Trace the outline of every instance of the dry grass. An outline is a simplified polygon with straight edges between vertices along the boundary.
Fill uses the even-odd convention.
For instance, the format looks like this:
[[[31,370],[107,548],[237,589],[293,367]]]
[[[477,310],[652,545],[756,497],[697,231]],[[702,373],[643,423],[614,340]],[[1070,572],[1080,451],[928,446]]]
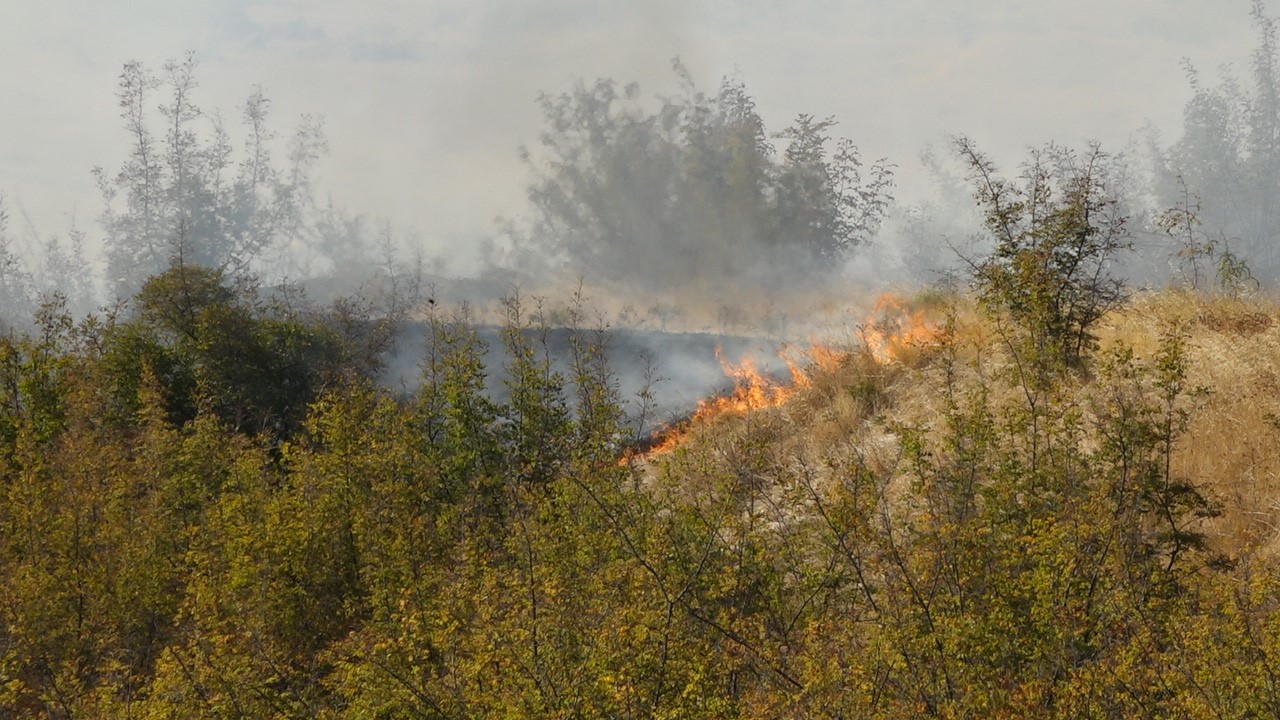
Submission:
[[[1121,344],[1132,348],[1140,362],[1156,355],[1162,333],[1181,330],[1187,338],[1189,387],[1205,390],[1193,395],[1189,430],[1179,442],[1174,473],[1194,480],[1222,505],[1223,514],[1204,527],[1219,548],[1230,553],[1250,551],[1269,555],[1280,550],[1280,337],[1280,309],[1274,300],[1262,297],[1235,299],[1168,292],[1141,296],[1100,323],[1098,334],[1103,351]],[[944,309],[931,298],[937,323],[950,315],[953,335],[945,350],[934,346],[914,348],[887,365],[851,345],[846,359],[837,366],[814,372],[809,386],[781,406],[759,410],[747,417],[720,418],[703,427],[692,429],[678,458],[652,458],[653,463],[666,466],[666,477],[712,473],[732,476],[735,449],[745,443],[764,449],[775,466],[846,468],[854,461],[885,477],[902,475],[896,426],[936,428],[944,409],[947,383],[963,392],[984,386],[996,406],[1019,402],[1017,385],[995,381],[1010,366],[998,332],[967,300],[954,300]],[[1083,408],[1098,387],[1085,377],[1073,388]],[[941,353],[949,353],[953,362],[941,362]]]
[[[1280,412],[1280,309],[1273,298],[1206,298],[1184,293],[1164,293],[1138,299],[1130,308],[1112,318],[1104,332],[1104,341],[1129,343],[1143,356],[1152,353],[1162,331],[1180,327],[1188,338],[1189,384],[1206,392],[1196,400],[1189,427],[1175,458],[1175,472],[1199,483],[1221,501],[1224,515],[1209,525],[1223,549],[1238,552],[1248,548],[1270,555],[1280,549],[1280,432],[1275,421]]]

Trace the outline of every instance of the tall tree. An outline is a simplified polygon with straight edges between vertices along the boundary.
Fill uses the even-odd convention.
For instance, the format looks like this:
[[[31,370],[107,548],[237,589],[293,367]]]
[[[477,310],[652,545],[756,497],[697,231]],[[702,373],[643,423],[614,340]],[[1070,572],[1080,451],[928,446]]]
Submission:
[[[8,211],[4,196],[0,194],[0,309],[0,323],[17,323],[27,321],[32,307],[32,297],[31,278],[13,244],[12,239],[8,233]]]
[[[1280,72],[1275,19],[1267,15],[1263,0],[1253,0],[1251,15],[1258,39],[1250,63],[1250,77],[1244,82],[1226,71],[1216,85],[1209,83],[1191,63],[1185,65],[1192,96],[1185,106],[1181,136],[1167,148],[1153,140],[1156,195],[1165,208],[1185,203],[1188,194],[1197,199],[1198,218],[1207,234],[1225,250],[1244,257],[1259,277],[1273,277],[1280,269],[1280,153]]]
[[[196,59],[191,53],[182,60],[166,62],[160,77],[139,61],[128,62],[121,73],[117,95],[125,128],[130,137],[130,155],[114,175],[99,167],[93,170],[105,204],[101,219],[106,238],[109,289],[121,298],[133,296],[146,279],[175,263],[196,264],[236,276],[259,269],[268,248],[306,233],[303,215],[309,199],[311,166],[325,149],[323,132],[317,123],[306,117],[291,141],[288,170],[282,172],[273,165],[270,150],[275,136],[268,124],[270,103],[259,86],[252,90],[240,113],[246,136],[242,158],[237,164],[232,141],[218,113],[207,113],[196,104]],[[167,99],[159,107],[159,117],[153,116],[154,95],[167,90]]]
[[[892,167],[881,159],[865,169],[852,142],[832,138],[833,118],[819,121],[801,114],[792,128],[772,136],[787,145],[779,159],[752,96],[738,79],[726,78],[715,95],[698,90],[682,66],[676,65],[684,87],[679,97],[665,98],[652,110],[635,84],[621,88],[609,79],[540,100],[547,124],[537,152],[524,153],[536,176],[528,192],[538,214],[526,233],[515,238],[517,261],[539,262],[616,282],[668,287],[738,278],[748,272],[775,279],[785,271],[803,271],[810,276],[837,266],[848,251],[875,235],[891,201]]]

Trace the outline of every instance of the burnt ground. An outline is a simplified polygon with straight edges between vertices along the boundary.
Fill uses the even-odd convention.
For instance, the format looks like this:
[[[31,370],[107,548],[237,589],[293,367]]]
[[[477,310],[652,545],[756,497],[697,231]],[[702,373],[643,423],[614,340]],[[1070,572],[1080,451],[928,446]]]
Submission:
[[[732,384],[717,356],[717,349],[726,361],[739,364],[750,357],[762,372],[785,380],[790,373],[780,354],[784,343],[770,338],[707,333],[678,333],[623,328],[606,331],[607,356],[623,402],[632,413],[640,408],[637,396],[649,381],[655,404],[653,418],[660,422],[671,422],[689,414],[702,398],[732,389]],[[417,386],[426,335],[426,326],[414,323],[404,331],[385,378],[389,385],[410,392]],[[500,400],[506,397],[505,368],[509,360],[503,348],[499,327],[479,326],[476,330],[488,349],[484,362],[488,376],[488,390],[494,399]],[[556,327],[546,332],[546,347],[553,369],[568,378],[572,354],[571,343],[575,331]],[[540,348],[543,335],[540,331],[528,331],[528,337]],[[590,342],[593,333],[580,331],[581,340]]]

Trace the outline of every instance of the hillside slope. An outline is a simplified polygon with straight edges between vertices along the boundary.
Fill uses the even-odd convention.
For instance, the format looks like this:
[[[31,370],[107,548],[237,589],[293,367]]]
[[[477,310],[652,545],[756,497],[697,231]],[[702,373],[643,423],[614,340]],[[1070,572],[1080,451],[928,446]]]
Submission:
[[[813,366],[801,387],[788,388],[785,402],[718,414],[680,430],[686,453],[710,448],[712,455],[732,452],[736,442],[753,442],[781,462],[810,462],[850,453],[874,463],[878,471],[890,471],[901,459],[901,439],[893,428],[912,427],[931,435],[943,424],[948,395],[981,390],[998,403],[1019,403],[1017,382],[1009,376],[1011,362],[998,329],[966,299],[927,295],[900,302],[910,306],[915,328],[904,327],[894,318],[879,327],[873,314],[861,334],[826,352],[838,359]],[[1273,553],[1280,537],[1280,394],[1280,309],[1267,297],[1211,297],[1168,291],[1140,295],[1099,322],[1097,357],[1104,358],[1121,348],[1131,348],[1139,365],[1154,364],[1162,335],[1179,334],[1185,343],[1185,408],[1189,417],[1172,453],[1172,473],[1202,487],[1220,503],[1221,516],[1203,521],[1203,530],[1224,553]],[[1104,391],[1093,371],[1077,376],[1065,391],[1074,405],[1091,406]],[[646,458],[651,467],[667,459],[660,453]],[[867,340],[867,329],[881,336]]]

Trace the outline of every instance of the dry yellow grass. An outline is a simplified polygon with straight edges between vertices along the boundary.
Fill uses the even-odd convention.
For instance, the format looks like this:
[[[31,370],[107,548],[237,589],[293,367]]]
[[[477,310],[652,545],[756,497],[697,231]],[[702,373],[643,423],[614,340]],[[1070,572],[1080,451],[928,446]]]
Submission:
[[[1224,516],[1209,524],[1208,530],[1218,536],[1221,549],[1238,552],[1250,548],[1268,555],[1280,550],[1280,454],[1277,445],[1280,435],[1276,420],[1280,415],[1280,311],[1273,298],[1258,296],[1238,299],[1166,292],[1137,299],[1130,307],[1110,317],[1100,333],[1105,345],[1123,342],[1133,346],[1140,356],[1153,352],[1161,331],[1178,326],[1188,337],[1189,383],[1207,392],[1196,400],[1188,430],[1174,459],[1177,473],[1206,487],[1222,502]]]
[[[1187,337],[1188,387],[1205,389],[1192,395],[1190,424],[1174,458],[1174,473],[1194,481],[1222,504],[1222,515],[1203,527],[1221,550],[1234,554],[1248,551],[1269,555],[1280,550],[1280,346],[1280,306],[1266,296],[1237,299],[1165,292],[1136,297],[1129,305],[1105,318],[1097,329],[1102,350],[1128,345],[1141,363],[1155,358],[1162,333],[1179,330]],[[945,308],[935,302],[930,315],[939,323],[949,316],[953,325],[953,340],[944,351],[935,346],[911,349],[887,365],[852,346],[843,364],[814,372],[809,385],[781,406],[759,410],[748,417],[721,418],[690,432],[681,464],[688,470],[691,454],[704,470],[733,455],[733,446],[747,440],[765,449],[777,467],[803,462],[811,467],[844,467],[855,458],[876,473],[901,476],[900,449],[895,427],[937,428],[944,410],[947,382],[962,392],[984,386],[995,406],[1018,402],[1018,387],[994,380],[1009,366],[998,329],[966,299],[953,299]],[[1087,376],[1070,388],[1083,408],[1099,389]],[[955,362],[942,363],[939,353],[948,352]],[[670,460],[651,458],[656,465]]]

